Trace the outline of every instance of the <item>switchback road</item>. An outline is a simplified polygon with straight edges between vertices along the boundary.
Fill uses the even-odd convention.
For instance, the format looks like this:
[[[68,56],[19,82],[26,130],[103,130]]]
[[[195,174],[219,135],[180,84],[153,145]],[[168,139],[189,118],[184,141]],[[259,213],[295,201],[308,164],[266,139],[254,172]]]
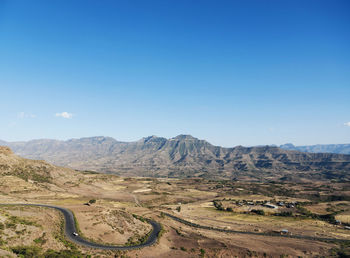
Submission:
[[[74,236],[73,233],[77,231],[75,220],[73,213],[69,210],[58,206],[39,204],[0,204],[0,205],[23,206],[35,206],[40,207],[51,208],[55,209],[59,211],[63,214],[65,223],[65,234],[68,239],[77,244],[82,245],[86,247],[93,248],[108,250],[130,250],[137,249],[153,245],[157,241],[161,228],[160,224],[152,220],[146,220],[151,224],[153,229],[149,236],[145,242],[141,244],[130,246],[123,246],[105,245],[92,242],[85,239],[80,236]],[[290,238],[311,240],[318,241],[324,241],[349,242],[349,240],[344,239],[316,237],[311,236],[293,235],[285,235],[266,233],[253,232],[239,231],[234,230],[224,229],[201,225],[187,221],[183,219],[167,213],[163,212],[163,214],[172,219],[176,221],[191,227],[203,229],[228,233],[244,234],[265,236],[282,237]]]
[[[80,236],[74,236],[73,233],[78,232],[76,226],[75,219],[73,213],[69,210],[58,206],[39,204],[2,204],[0,205],[23,206],[35,206],[40,207],[51,208],[55,209],[59,211],[63,214],[65,223],[65,234],[68,239],[77,244],[82,245],[86,247],[93,248],[109,250],[130,250],[137,249],[153,245],[156,242],[161,229],[160,224],[152,220],[146,219],[152,225],[153,229],[149,236],[145,242],[141,244],[130,246],[124,246],[104,245],[88,241]]]

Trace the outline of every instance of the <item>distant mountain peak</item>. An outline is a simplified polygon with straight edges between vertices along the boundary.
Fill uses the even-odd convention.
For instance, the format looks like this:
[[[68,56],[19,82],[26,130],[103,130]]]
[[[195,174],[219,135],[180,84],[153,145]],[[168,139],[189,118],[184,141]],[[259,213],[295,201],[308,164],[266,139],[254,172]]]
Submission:
[[[155,135],[150,135],[152,136],[148,136],[143,138],[144,140],[148,140],[152,139],[161,138]]]
[[[95,143],[112,142],[117,142],[117,140],[111,137],[101,136],[93,136],[95,137],[90,137],[76,138],[70,139],[65,142],[88,142]]]
[[[199,140],[199,139],[192,136],[192,135],[185,134],[181,134],[171,139],[184,140]]]
[[[279,147],[284,148],[293,148],[296,146],[291,143],[287,143],[282,145]]]
[[[105,136],[95,136],[91,137],[85,137],[77,139],[78,140],[85,140],[83,139],[90,140],[104,140],[108,139],[111,140],[111,139],[115,140],[114,138]]]
[[[91,170],[129,176],[187,177],[198,176],[206,178],[248,178],[256,180],[264,180],[265,176],[282,177],[292,171],[302,172],[305,178],[329,179],[328,171],[336,172],[341,176],[350,179],[350,155],[306,153],[281,149],[275,146],[261,146],[225,148],[213,145],[204,140],[198,139],[190,135],[182,134],[169,139],[152,135],[133,142],[120,142],[108,137],[102,136],[78,139],[70,141],[50,141],[5,143],[17,154],[27,158],[45,160],[57,165],[66,166],[76,169]],[[6,153],[9,149],[3,149]]]
[[[145,137],[140,140],[144,142],[144,143],[151,142],[163,141],[166,140],[165,138],[156,136],[154,135],[146,137]]]
[[[288,144],[281,145],[280,148],[287,150],[295,150],[304,152],[317,153],[331,153],[346,154],[350,154],[350,144],[318,144],[314,145],[296,146],[290,143],[286,143]]]

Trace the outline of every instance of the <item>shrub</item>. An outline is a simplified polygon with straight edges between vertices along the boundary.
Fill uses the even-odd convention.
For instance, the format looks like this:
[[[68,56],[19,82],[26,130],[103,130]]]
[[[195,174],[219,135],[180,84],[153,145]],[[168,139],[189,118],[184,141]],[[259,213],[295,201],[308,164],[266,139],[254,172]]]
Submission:
[[[17,225],[16,224],[12,222],[6,221],[6,225],[5,223],[7,229],[8,228],[16,229]]]
[[[214,200],[213,203],[214,207],[218,210],[224,210],[224,209],[221,202],[216,200]]]
[[[44,257],[47,258],[72,258],[70,257],[78,258],[87,257],[89,256],[84,256],[80,251],[76,250],[66,250],[56,251],[49,249],[44,253]]]
[[[254,209],[250,211],[258,215],[265,215],[265,214],[264,210],[258,210]]]
[[[88,201],[90,202],[88,203],[92,204],[96,203],[96,200],[94,199],[92,199]]]
[[[20,256],[25,257],[31,258],[38,257],[40,253],[40,248],[35,246],[19,246],[11,248],[12,252]]]
[[[140,220],[142,222],[146,222],[145,218],[144,218],[141,216],[134,214],[131,215],[136,219]]]
[[[42,236],[38,238],[33,240],[36,244],[42,245],[46,243],[46,238],[45,240],[46,233],[44,232]]]
[[[289,217],[293,216],[293,213],[291,211],[284,211],[280,213],[277,213],[274,215],[279,216]]]
[[[327,221],[330,223],[334,223],[332,224],[336,223],[336,220],[333,214],[327,214],[323,215],[319,215],[320,219]]]

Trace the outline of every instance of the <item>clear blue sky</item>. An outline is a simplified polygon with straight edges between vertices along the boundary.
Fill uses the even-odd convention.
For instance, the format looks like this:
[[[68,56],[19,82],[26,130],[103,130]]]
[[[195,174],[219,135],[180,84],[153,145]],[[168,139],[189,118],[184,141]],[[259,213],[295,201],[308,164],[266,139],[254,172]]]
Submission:
[[[169,138],[181,134],[189,134],[217,145],[227,146],[293,143],[297,145],[323,143],[350,143],[350,106],[350,1],[328,0],[284,0],[196,1],[186,0],[108,1],[70,0],[34,1],[0,0],[0,139],[12,141],[40,138],[64,139],[103,135],[126,141],[137,140],[144,136],[155,135]]]

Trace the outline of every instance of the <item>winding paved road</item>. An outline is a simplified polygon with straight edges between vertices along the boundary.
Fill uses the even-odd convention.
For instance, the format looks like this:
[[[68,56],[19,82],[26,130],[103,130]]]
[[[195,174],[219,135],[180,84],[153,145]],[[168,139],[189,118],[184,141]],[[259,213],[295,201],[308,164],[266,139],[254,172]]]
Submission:
[[[163,214],[176,221],[191,227],[209,230],[223,232],[228,233],[245,234],[254,235],[267,236],[282,237],[300,239],[319,241],[327,241],[325,242],[332,241],[343,242],[350,243],[350,240],[344,239],[331,238],[315,237],[311,236],[295,235],[286,234],[286,235],[277,234],[269,233],[261,233],[257,232],[241,231],[233,230],[218,228],[201,225],[187,221],[183,219],[165,212],[162,212]]]
[[[65,225],[65,234],[68,239],[77,244],[85,246],[91,248],[103,249],[108,250],[130,250],[137,249],[153,245],[156,242],[161,229],[160,224],[152,220],[146,219],[152,225],[153,229],[151,233],[147,239],[144,243],[132,246],[124,246],[104,245],[92,242],[89,241],[79,236],[74,236],[72,232],[77,232],[75,221],[73,214],[70,210],[58,206],[39,204],[0,204],[0,205],[23,206],[35,206],[42,207],[51,208],[55,209],[59,211],[64,215]]]
[[[153,245],[157,241],[161,228],[160,224],[152,220],[146,219],[152,225],[153,229],[147,240],[143,243],[138,245],[130,246],[122,246],[104,245],[92,242],[89,241],[79,236],[74,236],[72,232],[77,232],[75,224],[75,219],[72,212],[69,210],[58,206],[39,204],[0,204],[0,205],[23,206],[35,206],[42,207],[51,208],[55,209],[59,211],[64,215],[65,225],[65,234],[68,239],[77,244],[85,246],[91,248],[103,249],[108,250],[130,250],[137,249]],[[240,231],[217,228],[196,224],[185,220],[170,214],[163,212],[164,215],[183,224],[193,227],[203,229],[223,232],[228,233],[248,234],[253,235],[271,236],[292,238],[301,239],[313,240],[318,241],[330,241],[349,242],[349,240],[332,238],[327,238],[307,236],[295,235],[283,235],[263,233],[253,232]]]

